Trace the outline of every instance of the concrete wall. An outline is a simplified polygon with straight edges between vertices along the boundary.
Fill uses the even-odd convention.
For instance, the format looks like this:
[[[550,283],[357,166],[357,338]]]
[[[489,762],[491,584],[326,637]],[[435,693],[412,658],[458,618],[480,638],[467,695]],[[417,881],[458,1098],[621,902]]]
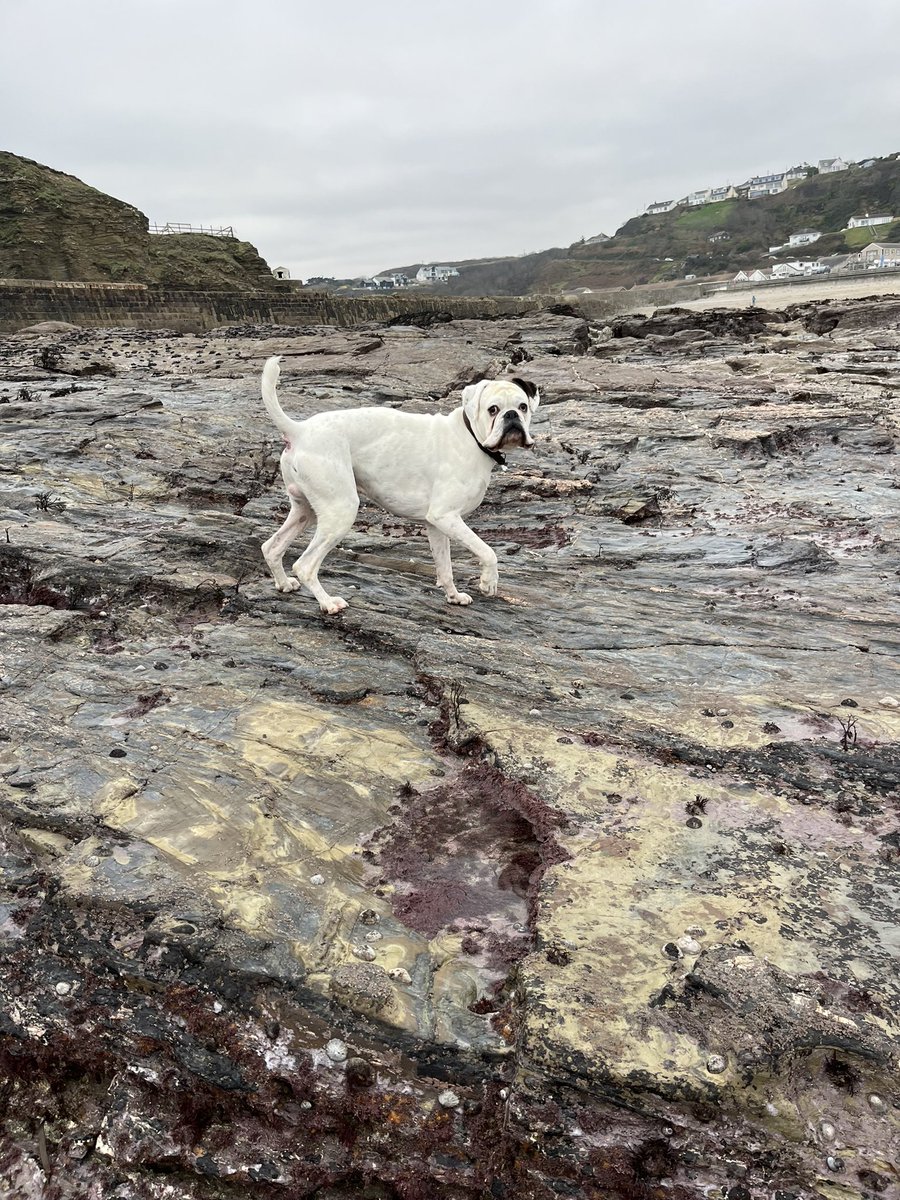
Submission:
[[[531,313],[560,300],[558,296],[458,298],[408,294],[386,294],[361,297],[340,297],[327,293],[286,289],[273,293],[216,292],[133,284],[53,282],[1,279],[0,284],[0,332],[13,332],[40,321],[57,320],[88,327],[168,328],[183,332],[204,332],[217,326],[248,324],[353,326],[361,323],[443,312],[459,318],[481,318]]]

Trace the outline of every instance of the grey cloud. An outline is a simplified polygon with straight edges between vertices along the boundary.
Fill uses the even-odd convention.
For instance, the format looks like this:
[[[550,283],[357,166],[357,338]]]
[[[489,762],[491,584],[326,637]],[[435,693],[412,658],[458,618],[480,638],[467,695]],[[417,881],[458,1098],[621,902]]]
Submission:
[[[851,12],[836,0],[726,4],[718,0],[647,0],[627,6],[605,0],[462,0],[435,6],[401,0],[380,7],[354,0],[331,6],[286,0],[153,0],[80,0],[7,0],[0,20],[8,54],[0,84],[6,148],[53,165],[138,206],[155,219],[227,223],[296,275],[366,273],[400,263],[513,253],[567,244],[583,234],[612,231],[653,200],[825,155],[855,156],[894,151],[900,96],[895,49],[900,40],[900,12],[893,0],[858,0]]]

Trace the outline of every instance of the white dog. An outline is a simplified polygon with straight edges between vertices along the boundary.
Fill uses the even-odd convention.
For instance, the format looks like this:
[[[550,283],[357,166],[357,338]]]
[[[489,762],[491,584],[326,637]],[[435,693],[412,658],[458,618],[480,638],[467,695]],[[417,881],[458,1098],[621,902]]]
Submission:
[[[541,398],[535,384],[519,379],[484,381],[465,387],[462,406],[449,414],[415,414],[375,407],[319,414],[301,422],[291,419],[282,411],[276,395],[280,359],[268,358],[262,374],[262,395],[267,411],[287,442],[281,458],[281,470],[291,505],[290,512],[280,529],[261,546],[279,592],[294,591],[302,584],[316,597],[324,613],[337,613],[348,605],[342,597],[328,595],[317,576],[325,557],[355,523],[361,492],[394,515],[425,521],[438,579],[450,604],[468,605],[472,598],[455,587],[450,556],[450,538],[473,552],[481,564],[480,590],[491,597],[497,593],[497,554],[468,527],[463,518],[477,508],[485,495],[494,462],[503,462],[502,448],[533,446],[528,426]],[[286,575],[281,562],[289,544],[314,521],[317,529],[309,545],[293,566],[294,579]]]

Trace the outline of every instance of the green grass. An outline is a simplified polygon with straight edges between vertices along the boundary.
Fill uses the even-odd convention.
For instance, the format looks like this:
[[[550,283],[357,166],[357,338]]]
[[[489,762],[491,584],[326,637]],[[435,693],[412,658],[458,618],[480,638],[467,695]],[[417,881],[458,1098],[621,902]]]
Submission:
[[[843,231],[844,239],[846,246],[851,249],[859,249],[873,241],[884,241],[891,240],[886,236],[893,227],[894,223],[886,223],[878,225],[854,228]]]
[[[679,214],[674,223],[679,228],[689,230],[714,230],[720,228],[726,216],[736,205],[736,200],[731,199],[691,208]]]

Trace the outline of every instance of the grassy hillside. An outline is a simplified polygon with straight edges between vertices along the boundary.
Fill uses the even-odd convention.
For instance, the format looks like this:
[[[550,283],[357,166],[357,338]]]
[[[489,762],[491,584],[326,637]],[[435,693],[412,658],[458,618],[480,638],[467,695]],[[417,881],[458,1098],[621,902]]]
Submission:
[[[868,211],[886,211],[900,217],[900,161],[894,157],[878,159],[869,169],[856,168],[828,175],[815,175],[792,185],[782,194],[751,201],[736,199],[689,209],[683,207],[664,214],[638,216],[625,223],[611,240],[598,244],[577,243],[565,249],[487,262],[468,268],[456,263],[462,274],[440,288],[448,295],[501,294],[512,289],[516,292],[567,291],[579,287],[602,289],[682,279],[687,273],[703,276],[770,264],[769,247],[786,243],[791,233],[810,227],[827,235],[809,247],[790,250],[790,257],[834,254],[855,250],[873,240],[897,240],[900,224],[879,229],[842,231],[850,216]],[[709,243],[710,235],[726,232],[727,240]]]
[[[150,236],[147,218],[138,209],[92,188],[75,177],[7,152],[0,151],[0,277],[27,279],[161,283],[169,285],[243,289],[275,286],[268,266],[250,243],[196,234]]]

